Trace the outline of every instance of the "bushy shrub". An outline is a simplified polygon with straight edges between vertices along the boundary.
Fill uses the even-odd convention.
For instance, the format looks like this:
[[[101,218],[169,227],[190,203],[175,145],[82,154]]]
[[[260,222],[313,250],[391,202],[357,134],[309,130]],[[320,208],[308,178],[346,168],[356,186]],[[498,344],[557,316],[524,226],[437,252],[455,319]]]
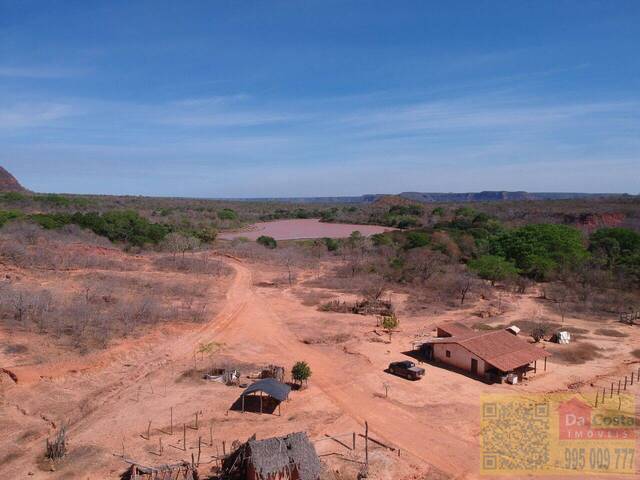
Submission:
[[[275,239],[272,237],[263,235],[257,238],[256,242],[261,245],[267,248],[274,249],[277,247],[277,243]]]
[[[217,212],[218,217],[222,220],[235,220],[238,218],[237,214],[234,210],[227,208],[225,208]]]
[[[137,247],[149,243],[157,244],[169,233],[169,229],[164,225],[152,223],[134,211],[111,211],[103,214],[95,213],[88,213],[84,214],[79,212],[73,214],[59,213],[41,213],[25,216],[19,212],[0,212],[0,227],[8,220],[19,218],[24,218],[38,224],[46,229],[58,229],[73,224],[91,230],[98,235],[103,236],[114,242],[123,242]]]
[[[339,242],[335,239],[327,237],[326,237],[322,239],[322,240],[326,247],[328,251],[337,251],[339,247]]]
[[[422,206],[415,204],[411,205],[394,205],[389,208],[389,213],[393,215],[397,215],[402,216],[406,215],[415,216],[421,216],[424,214],[424,210]]]
[[[23,216],[21,212],[15,211],[0,211],[0,228],[5,225],[8,221],[20,218]]]
[[[422,247],[428,245],[430,242],[430,238],[428,234],[424,232],[412,231],[407,234],[406,239],[405,248],[409,249]]]

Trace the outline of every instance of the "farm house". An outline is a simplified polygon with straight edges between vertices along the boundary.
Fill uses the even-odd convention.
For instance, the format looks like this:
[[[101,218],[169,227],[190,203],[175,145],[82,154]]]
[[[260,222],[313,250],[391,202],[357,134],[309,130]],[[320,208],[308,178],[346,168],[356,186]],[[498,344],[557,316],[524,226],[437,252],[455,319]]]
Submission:
[[[507,377],[520,380],[530,371],[537,372],[537,360],[544,360],[543,367],[546,371],[546,358],[551,355],[546,351],[531,344],[520,338],[511,331],[504,330],[486,331],[478,331],[471,329],[460,323],[443,324],[437,327],[437,337],[427,341],[421,348],[427,359],[446,364],[474,375],[492,380],[504,381]]]

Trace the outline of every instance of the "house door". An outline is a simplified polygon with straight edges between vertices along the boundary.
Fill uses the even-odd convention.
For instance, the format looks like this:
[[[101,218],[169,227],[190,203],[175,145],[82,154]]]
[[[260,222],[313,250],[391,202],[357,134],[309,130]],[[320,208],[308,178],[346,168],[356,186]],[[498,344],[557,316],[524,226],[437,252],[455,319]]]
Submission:
[[[477,374],[478,372],[478,361],[475,359],[471,359],[471,371],[473,374]]]

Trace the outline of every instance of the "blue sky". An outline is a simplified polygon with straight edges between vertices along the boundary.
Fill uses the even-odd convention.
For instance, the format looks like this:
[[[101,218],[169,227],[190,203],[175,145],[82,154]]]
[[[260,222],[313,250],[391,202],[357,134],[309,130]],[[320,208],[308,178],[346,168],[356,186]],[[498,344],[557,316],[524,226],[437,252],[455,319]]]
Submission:
[[[0,163],[35,191],[221,197],[348,195],[410,191],[528,190],[640,193],[640,1],[394,1],[103,1],[0,1]]]

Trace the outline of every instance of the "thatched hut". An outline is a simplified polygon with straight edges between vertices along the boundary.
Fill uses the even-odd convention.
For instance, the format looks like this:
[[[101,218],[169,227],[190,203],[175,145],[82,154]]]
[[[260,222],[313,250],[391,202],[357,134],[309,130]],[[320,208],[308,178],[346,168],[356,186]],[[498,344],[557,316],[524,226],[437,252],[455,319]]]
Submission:
[[[281,437],[275,437],[262,440],[256,440],[255,435],[228,457],[223,464],[224,479],[242,480],[318,480],[321,470],[321,464],[314,447],[304,431]]]

